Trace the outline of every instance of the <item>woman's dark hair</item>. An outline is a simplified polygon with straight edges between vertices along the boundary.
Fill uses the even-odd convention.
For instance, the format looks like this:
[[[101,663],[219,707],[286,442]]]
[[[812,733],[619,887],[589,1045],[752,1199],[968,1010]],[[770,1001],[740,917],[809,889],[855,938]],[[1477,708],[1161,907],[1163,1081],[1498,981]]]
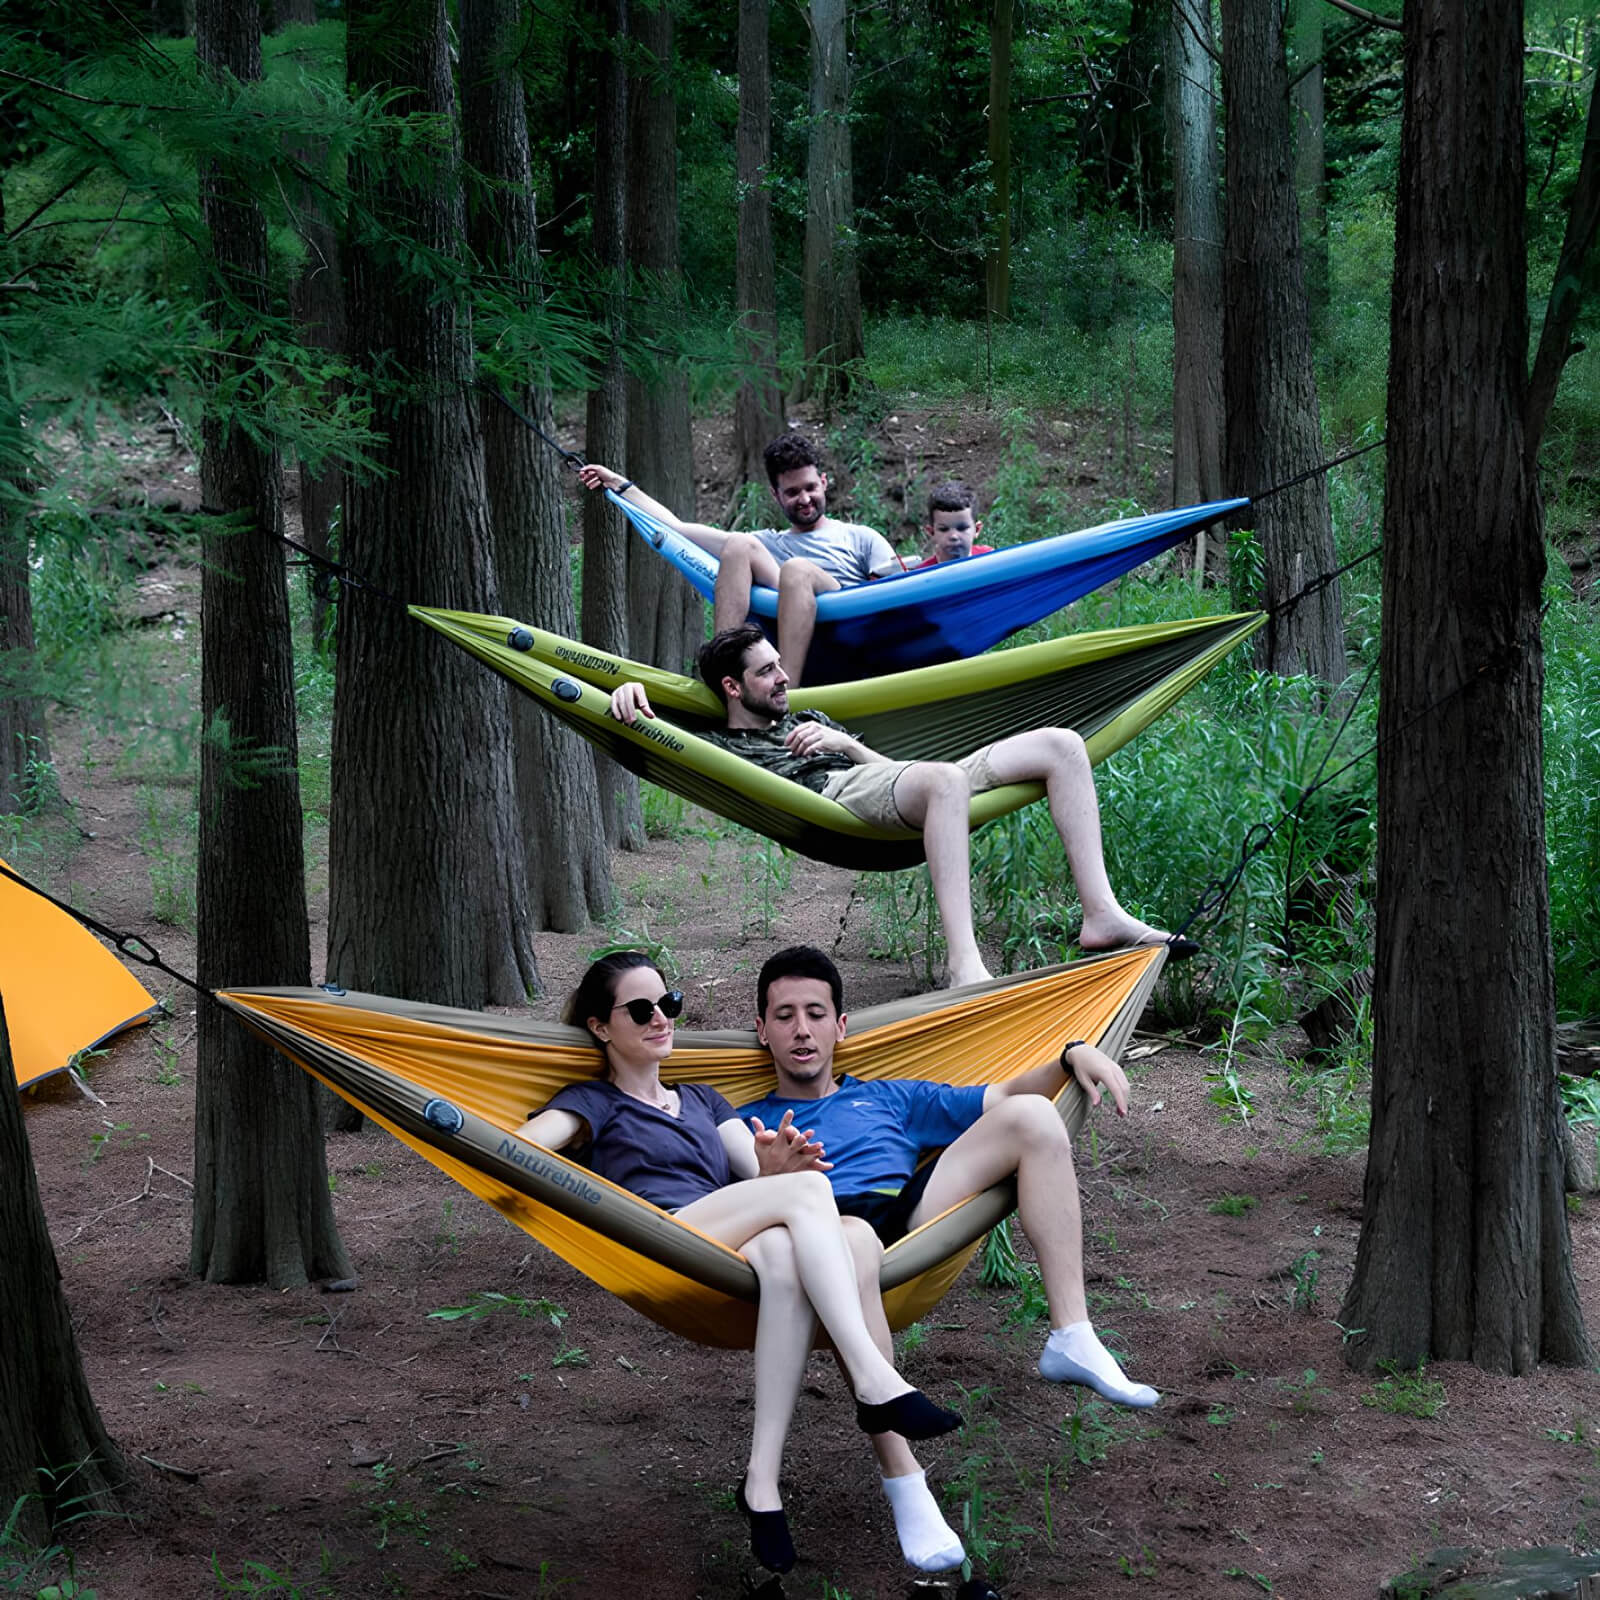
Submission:
[[[813,467],[822,472],[821,459],[812,443],[802,435],[791,431],[777,437],[766,446],[763,453],[764,463],[771,486],[776,490],[780,474],[805,467]]]
[[[722,683],[725,676],[742,680],[745,656],[751,648],[766,637],[761,629],[753,624],[744,624],[717,633],[700,648],[697,657],[697,666],[703,680],[723,704],[727,705],[727,695]]]
[[[656,969],[657,962],[642,951],[629,950],[609,953],[592,963],[562,1009],[562,1022],[588,1030],[597,1047],[604,1053],[604,1043],[588,1029],[588,1018],[609,1016],[615,1005],[617,981],[624,972],[637,969]]]
[[[843,998],[842,979],[836,966],[828,955],[816,947],[797,945],[780,950],[768,959],[759,972],[757,999],[759,1016],[766,1016],[770,988],[775,982],[792,977],[818,980],[828,984],[836,1015],[843,1015]]]

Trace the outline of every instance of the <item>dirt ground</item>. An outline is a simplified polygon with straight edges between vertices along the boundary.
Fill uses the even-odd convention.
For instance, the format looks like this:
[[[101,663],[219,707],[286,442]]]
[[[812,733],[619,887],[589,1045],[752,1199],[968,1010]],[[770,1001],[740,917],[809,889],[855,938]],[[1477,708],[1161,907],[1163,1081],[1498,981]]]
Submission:
[[[87,1520],[68,1531],[78,1576],[104,1600],[248,1595],[741,1598],[760,1581],[731,1502],[751,1419],[749,1358],[686,1345],[599,1291],[381,1132],[329,1136],[328,1157],[338,1222],[360,1276],[352,1293],[209,1286],[187,1273],[195,1051],[193,998],[161,983],[175,1014],[123,1038],[91,1068],[96,1104],[55,1079],[25,1113],[47,1212],[93,1393],[134,1471],[126,1517]],[[1254,1114],[1231,1121],[1208,1096],[1208,1060],[1181,1042],[1158,1040],[1131,1065],[1136,1106],[1126,1123],[1102,1116],[1079,1147],[1092,1312],[1132,1374],[1164,1392],[1153,1412],[1130,1414],[1043,1384],[1032,1368],[1045,1332],[1016,1293],[982,1288],[971,1270],[906,1348],[906,1375],[968,1414],[967,1429],[921,1454],[981,1573],[1007,1595],[1363,1597],[1436,1546],[1600,1543],[1595,1375],[1551,1368],[1517,1381],[1446,1363],[1384,1387],[1345,1369],[1336,1317],[1360,1230],[1362,1158],[1321,1155],[1310,1105],[1293,1093],[1279,1053],[1242,1062]],[[835,950],[856,1005],[912,991],[920,978],[874,956],[882,933],[848,873],[797,862],[685,828],[617,861],[618,927],[645,930],[671,948],[695,1023],[732,1023],[748,1016],[756,966],[776,946],[805,938]],[[801,1565],[761,1594],[835,1599],[917,1594],[833,1364],[817,1357],[791,1435],[785,1491]],[[63,787],[83,836],[55,886],[104,920],[147,937],[179,970],[193,970],[192,936],[153,919],[148,802],[112,752],[67,722],[53,730]],[[143,592],[173,635],[172,678],[191,670],[195,593],[185,574],[156,571]],[[1600,1333],[1600,1200],[1571,1216],[1588,1326]],[[539,937],[547,993],[559,998],[602,935]],[[441,1320],[430,1313],[475,1304],[485,1314]]]

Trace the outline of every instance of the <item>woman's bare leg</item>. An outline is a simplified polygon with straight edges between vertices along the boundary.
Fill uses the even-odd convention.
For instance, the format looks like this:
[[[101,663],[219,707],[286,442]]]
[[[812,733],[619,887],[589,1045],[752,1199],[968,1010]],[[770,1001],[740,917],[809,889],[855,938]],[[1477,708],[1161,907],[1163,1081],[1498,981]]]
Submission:
[[[779,1478],[782,1456],[794,1408],[800,1392],[815,1330],[815,1317],[800,1285],[790,1233],[782,1227],[768,1229],[743,1243],[742,1250],[760,1278],[761,1289],[754,1349],[755,1392],[752,1440],[744,1487],[747,1503],[756,1511],[781,1509]]]

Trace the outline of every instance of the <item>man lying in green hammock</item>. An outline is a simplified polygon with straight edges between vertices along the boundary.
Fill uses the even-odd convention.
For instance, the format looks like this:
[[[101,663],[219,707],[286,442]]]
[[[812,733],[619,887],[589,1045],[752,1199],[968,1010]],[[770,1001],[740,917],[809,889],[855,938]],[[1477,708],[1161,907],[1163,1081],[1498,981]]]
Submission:
[[[700,675],[727,707],[728,728],[703,736],[739,756],[835,801],[866,822],[920,831],[944,929],[952,987],[989,979],[973,930],[970,882],[969,802],[972,794],[1012,783],[1043,782],[1085,914],[1079,941],[1085,952],[1166,943],[1172,960],[1194,955],[1199,946],[1135,919],[1118,903],[1105,870],[1095,785],[1082,738],[1070,729],[1040,728],[991,743],[956,763],[891,760],[871,750],[825,714],[788,711],[788,678],[777,650],[753,624],[720,631],[700,650]],[[610,713],[624,723],[653,716],[643,684],[629,681],[612,692]]]

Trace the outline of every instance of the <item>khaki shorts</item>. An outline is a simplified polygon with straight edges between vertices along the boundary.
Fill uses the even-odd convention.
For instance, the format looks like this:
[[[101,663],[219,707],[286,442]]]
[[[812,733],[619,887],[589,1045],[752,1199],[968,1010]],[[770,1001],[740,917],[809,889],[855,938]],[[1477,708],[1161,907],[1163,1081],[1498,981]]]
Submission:
[[[902,774],[917,763],[905,761],[885,761],[856,764],[831,776],[820,792],[869,824],[888,829],[907,829],[912,827],[901,814],[895,802],[895,789]],[[977,794],[1001,786],[989,762],[989,745],[954,763],[967,774],[972,794]]]

